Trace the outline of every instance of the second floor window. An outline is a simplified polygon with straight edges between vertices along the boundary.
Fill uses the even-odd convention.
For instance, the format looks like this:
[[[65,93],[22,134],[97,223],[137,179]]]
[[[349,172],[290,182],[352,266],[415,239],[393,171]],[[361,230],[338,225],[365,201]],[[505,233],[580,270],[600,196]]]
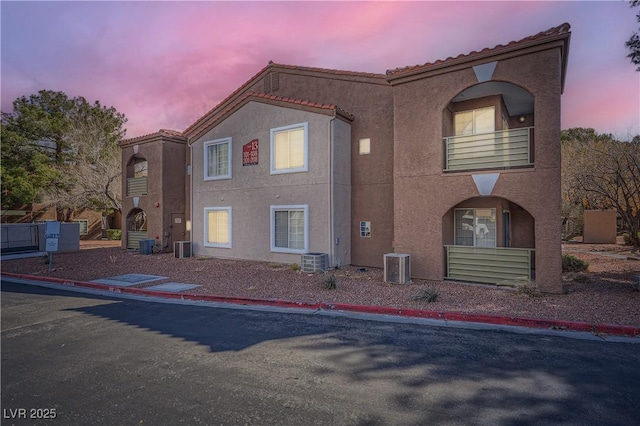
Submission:
[[[205,171],[204,176],[205,180],[226,179],[231,177],[231,138],[225,138],[204,143],[204,165]]]
[[[308,170],[308,126],[306,122],[299,124],[277,128],[271,130],[271,174],[299,172]]]
[[[495,108],[494,106],[467,111],[464,111],[455,113],[454,123],[455,133],[456,136],[471,135],[494,132],[495,130]]]

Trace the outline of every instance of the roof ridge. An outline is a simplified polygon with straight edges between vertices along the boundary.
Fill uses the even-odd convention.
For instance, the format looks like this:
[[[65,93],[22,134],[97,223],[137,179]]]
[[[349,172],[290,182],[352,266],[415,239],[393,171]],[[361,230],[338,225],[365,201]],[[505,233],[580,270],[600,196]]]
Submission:
[[[168,129],[161,129],[157,131],[150,133],[137,136],[131,138],[123,139],[118,144],[127,144],[135,141],[140,140],[151,137],[158,136],[170,136],[187,138],[182,132],[176,130]]]
[[[275,101],[284,102],[301,105],[307,106],[315,108],[326,109],[335,109],[352,120],[355,116],[337,105],[333,104],[329,104],[316,102],[294,98],[256,92],[248,91],[241,99],[239,102],[241,102],[250,97],[255,97],[273,100]]]
[[[320,72],[332,74],[341,75],[361,76],[379,78],[385,78],[386,74],[357,71],[342,70],[336,69],[316,67],[312,67],[299,65],[295,65],[276,63],[272,61],[269,61],[269,65],[271,66],[290,69],[295,70],[299,70]]]
[[[421,65],[408,66],[389,70],[386,71],[386,76],[391,77],[404,74],[413,71],[427,69],[430,67],[443,64],[452,61],[467,58],[486,53],[499,51],[503,49],[512,47],[530,41],[542,40],[542,39],[559,35],[570,32],[570,24],[566,22],[562,24],[547,30],[541,31],[536,34],[517,40],[513,40],[505,44],[499,44],[491,48],[487,47],[479,51],[472,51],[466,54],[460,54],[455,57],[448,57],[445,59],[439,59],[433,62],[428,62]]]

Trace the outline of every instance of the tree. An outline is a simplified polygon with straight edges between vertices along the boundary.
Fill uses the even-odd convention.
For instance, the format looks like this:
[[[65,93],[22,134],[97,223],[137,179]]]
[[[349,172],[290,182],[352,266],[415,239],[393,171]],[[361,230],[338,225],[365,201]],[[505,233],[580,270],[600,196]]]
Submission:
[[[7,199],[3,188],[3,205],[32,198],[29,202],[42,200],[56,205],[58,219],[65,221],[70,219],[71,212],[75,209],[88,208],[100,210],[106,213],[115,210],[121,211],[121,187],[116,183],[121,172],[118,142],[126,135],[123,127],[127,120],[123,114],[119,113],[112,107],[104,107],[97,101],[91,105],[84,97],[69,98],[64,92],[42,91],[33,95],[20,97],[13,102],[13,113],[3,115],[3,164],[5,160],[4,132],[11,136],[15,148],[5,152],[9,164],[18,164],[25,152],[33,156],[36,165],[56,177],[49,180],[43,186],[37,174],[30,177],[29,191],[17,191],[27,179],[16,169],[3,170],[3,184],[5,179],[13,185],[12,189],[7,187]]]
[[[563,213],[569,217],[586,209],[615,209],[621,218],[624,226],[629,231],[631,243],[636,247],[640,247],[640,239],[638,235],[640,228],[640,135],[627,142],[620,142],[609,134],[598,134],[592,129],[575,128],[562,132],[562,144],[563,166],[562,177]]]
[[[42,153],[24,137],[9,129],[3,121],[1,128],[2,147],[1,154],[0,174],[2,178],[1,185],[2,206],[15,206],[37,202],[40,202],[47,187],[64,178],[57,169],[51,165],[47,156]]]
[[[640,71],[640,36],[637,32],[633,32],[629,39],[625,44],[631,53],[626,56],[630,58],[632,63],[639,66],[636,69],[636,71]],[[640,6],[640,0],[633,0],[629,2],[631,8],[635,7]],[[640,25],[640,11],[636,16],[637,21]]]

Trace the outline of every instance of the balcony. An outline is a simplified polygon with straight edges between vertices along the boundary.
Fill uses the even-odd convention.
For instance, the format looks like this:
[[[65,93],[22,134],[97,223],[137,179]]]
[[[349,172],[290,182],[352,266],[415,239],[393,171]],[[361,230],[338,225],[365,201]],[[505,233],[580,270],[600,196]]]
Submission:
[[[533,165],[532,147],[533,137],[533,127],[527,127],[481,134],[446,137],[442,140],[444,141],[446,158],[445,171],[456,171],[528,167]]]
[[[127,196],[134,196],[147,195],[147,176],[139,177],[127,178]]]
[[[445,246],[447,273],[445,279],[494,284],[504,284],[533,279],[534,249],[497,247],[449,246]]]

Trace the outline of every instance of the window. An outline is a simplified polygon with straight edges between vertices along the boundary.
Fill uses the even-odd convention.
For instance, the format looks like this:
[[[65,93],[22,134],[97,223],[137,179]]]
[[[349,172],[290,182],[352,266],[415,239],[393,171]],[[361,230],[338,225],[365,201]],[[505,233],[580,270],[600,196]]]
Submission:
[[[308,205],[298,205],[294,206],[271,206],[271,251],[275,252],[296,253],[304,253],[308,251]]]
[[[79,219],[77,220],[73,220],[73,222],[75,222],[79,224],[79,235],[88,235],[88,220],[86,219]]]
[[[465,246],[488,247],[496,247],[497,240],[496,235],[496,209],[486,208],[488,209],[455,209],[455,244]]]
[[[361,155],[365,155],[370,154],[370,141],[369,137],[364,139],[360,139],[359,142],[359,154]]]
[[[361,221],[360,224],[360,236],[363,237],[371,237],[371,226],[370,221]]]
[[[454,120],[455,135],[458,136],[495,132],[495,109],[493,106],[474,110],[455,113]]]
[[[147,177],[148,175],[148,163],[146,160],[137,158],[134,161],[134,178],[143,177]]]
[[[225,138],[204,143],[204,180],[226,179],[231,178],[231,138]]]
[[[231,248],[232,221],[231,217],[232,211],[232,207],[210,207],[204,209],[204,245],[210,247]]]
[[[294,125],[271,129],[271,174],[284,173],[300,172],[308,170],[308,123],[302,123]]]

